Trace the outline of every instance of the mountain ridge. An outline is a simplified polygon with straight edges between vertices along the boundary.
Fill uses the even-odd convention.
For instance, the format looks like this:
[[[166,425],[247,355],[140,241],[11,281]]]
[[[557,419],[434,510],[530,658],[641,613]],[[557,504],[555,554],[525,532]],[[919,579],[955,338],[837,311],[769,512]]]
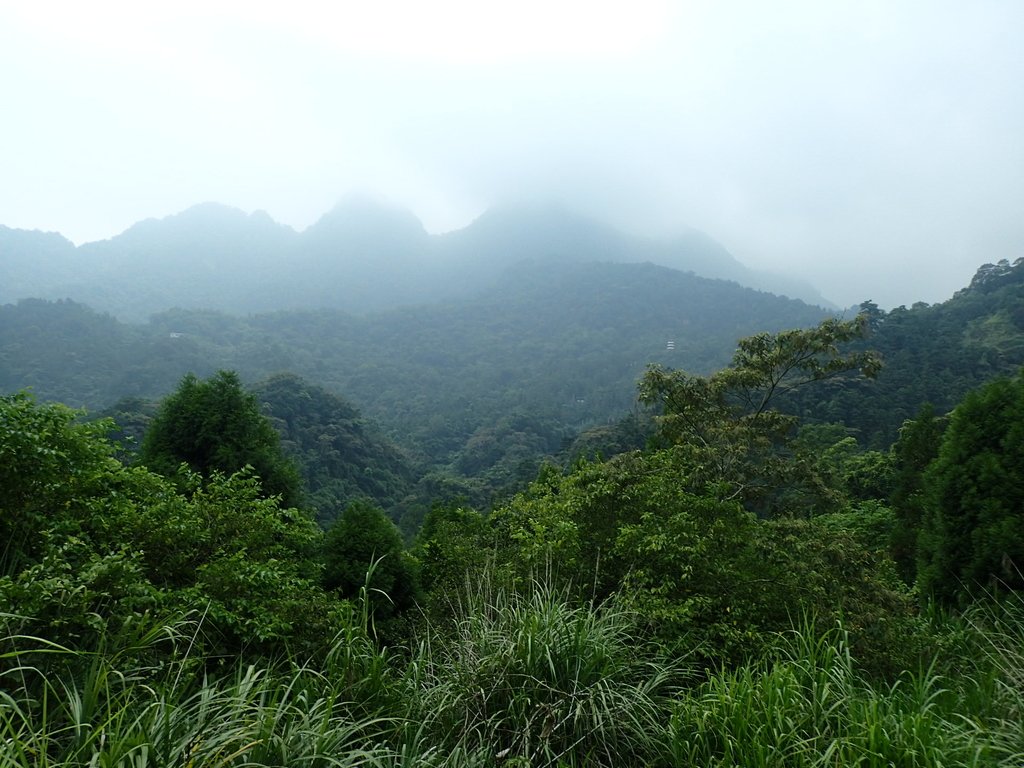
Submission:
[[[607,224],[556,206],[491,208],[461,230],[431,235],[410,211],[363,198],[351,198],[338,204],[301,232],[277,222],[262,210],[251,213],[217,203],[202,203],[167,217],[141,220],[114,237],[77,246],[58,235],[3,228],[0,241],[0,304],[24,298],[74,299],[128,321],[143,322],[150,314],[177,306],[194,309],[214,309],[235,314],[301,308],[337,308],[359,313],[464,297],[492,286],[505,269],[528,258],[589,262],[653,263],[706,277],[732,280],[748,287],[772,291],[772,280],[744,266],[710,236],[693,230],[666,241],[627,234]],[[785,295],[822,306],[831,306],[814,289],[791,282]]]

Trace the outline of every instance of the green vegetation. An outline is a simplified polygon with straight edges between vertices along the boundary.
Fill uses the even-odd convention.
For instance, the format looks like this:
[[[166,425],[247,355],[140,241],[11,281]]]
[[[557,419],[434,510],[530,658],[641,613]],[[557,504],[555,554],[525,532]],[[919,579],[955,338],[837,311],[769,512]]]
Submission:
[[[994,379],[963,397],[946,422],[919,404],[892,445],[864,451],[848,425],[819,419],[803,426],[791,409],[832,391],[823,408],[885,376],[860,337],[879,318],[870,316],[742,339],[731,363],[707,375],[652,366],[641,383],[640,398],[655,411],[599,428],[586,439],[546,442],[547,418],[513,406],[486,426],[460,427],[471,439],[415,479],[403,455],[373,434],[351,405],[293,375],[277,375],[249,392],[233,372],[187,377],[160,404],[125,400],[115,410],[145,432],[137,453],[111,441],[116,425],[22,393],[0,397],[0,523],[5,542],[0,568],[0,764],[13,765],[748,766],[920,765],[1017,766],[1024,758],[1024,595],[1021,508],[1024,377]],[[991,297],[1016,285],[1009,266],[971,288]],[[225,335],[243,326],[212,314],[191,319]],[[424,520],[409,548],[392,520]],[[562,448],[575,456],[570,466],[538,461]],[[467,493],[481,477],[492,508]],[[532,476],[519,493],[501,482]],[[443,440],[444,417],[429,439]]]
[[[868,301],[860,307],[869,319],[870,336],[852,348],[877,352],[885,364],[875,381],[855,383],[828,383],[802,391],[799,396],[787,399],[786,409],[810,421],[840,423],[850,428],[862,445],[884,451],[895,441],[904,422],[916,415],[923,404],[931,403],[939,415],[947,413],[971,390],[996,377],[1015,375],[1024,364],[1024,259],[983,265],[968,287],[957,292],[951,300],[931,306],[921,303],[884,312]]]
[[[415,561],[405,552],[399,531],[383,512],[366,502],[357,501],[350,504],[326,532],[323,550],[325,568],[323,578],[325,588],[336,592],[345,598],[355,599],[366,589],[365,600],[375,628],[382,638],[392,639],[405,625],[397,621],[415,607],[418,594],[418,584]]]
[[[261,413],[255,396],[244,391],[236,373],[221,371],[204,382],[190,373],[180,383],[178,389],[164,400],[160,408],[147,427],[139,455],[139,462],[166,477],[176,477],[181,464],[207,478],[216,472],[226,476],[250,466],[258,477],[266,495],[279,497],[286,507],[299,503],[300,481],[297,471],[281,452],[279,435]]]
[[[688,477],[701,484],[725,483],[731,488],[728,494],[762,517],[806,517],[823,511],[823,493],[815,493],[822,485],[813,468],[792,459],[788,445],[799,420],[776,409],[778,399],[795,390],[817,382],[832,380],[853,371],[873,379],[882,365],[876,355],[867,351],[841,356],[837,347],[863,335],[865,319],[852,321],[824,320],[816,329],[787,331],[775,335],[764,333],[741,340],[731,364],[706,378],[651,365],[640,384],[640,401],[660,408],[658,441],[687,454]]]
[[[532,479],[545,460],[568,464],[568,451],[581,429],[610,429],[635,405],[636,382],[650,361],[706,373],[727,363],[737,336],[819,323],[824,311],[798,302],[648,264],[606,264],[555,262],[512,267],[495,286],[472,298],[358,317],[336,310],[278,312],[241,318],[200,310],[171,310],[153,316],[146,325],[127,325],[75,303],[26,300],[0,308],[0,392],[32,387],[38,397],[131,418],[126,427],[144,422],[145,409],[125,413],[124,397],[150,401],[167,396],[189,372],[201,380],[230,369],[256,392],[263,410],[282,433],[287,453],[300,464],[319,519],[330,523],[354,494],[383,507],[411,540],[434,500],[466,499],[483,509],[508,498]],[[600,452],[643,443],[643,428],[595,447]],[[303,385],[273,380],[287,370],[303,378]],[[330,402],[341,393],[347,405]]]
[[[306,503],[315,510],[318,521],[324,526],[329,525],[352,499],[361,499],[382,507],[400,517],[399,510],[414,492],[413,483],[416,472],[410,460],[396,447],[363,419],[350,403],[292,374],[277,374],[259,383],[253,390],[263,413],[280,436],[282,451],[296,463],[303,480]]]
[[[918,584],[925,593],[944,601],[977,591],[1024,587],[1024,578],[1020,569],[1024,559],[1024,385],[1024,373],[1013,380],[998,379],[968,395],[953,411],[936,459],[928,466],[924,479],[928,497],[920,531]]]

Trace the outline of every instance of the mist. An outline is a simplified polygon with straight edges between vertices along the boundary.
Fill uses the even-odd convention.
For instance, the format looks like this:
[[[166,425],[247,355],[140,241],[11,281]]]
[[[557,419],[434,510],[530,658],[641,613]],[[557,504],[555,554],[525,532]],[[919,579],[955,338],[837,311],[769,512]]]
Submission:
[[[0,139],[0,225],[60,232],[77,243],[109,238],[141,219],[175,213],[206,199],[269,215],[301,231],[346,194],[368,192],[413,210],[432,234],[461,228],[492,206],[516,202],[556,202],[636,234],[667,237],[695,227],[719,241],[747,266],[802,277],[841,307],[872,299],[884,307],[943,300],[965,284],[980,264],[1024,255],[1023,168],[1024,55],[1019,44],[1024,5],[1006,2],[674,3],[653,1],[628,3],[524,2],[502,7],[465,2],[381,3],[358,10],[303,1],[268,10],[239,2],[182,2],[160,13],[125,2],[11,4],[0,11],[0,66],[9,74]]]

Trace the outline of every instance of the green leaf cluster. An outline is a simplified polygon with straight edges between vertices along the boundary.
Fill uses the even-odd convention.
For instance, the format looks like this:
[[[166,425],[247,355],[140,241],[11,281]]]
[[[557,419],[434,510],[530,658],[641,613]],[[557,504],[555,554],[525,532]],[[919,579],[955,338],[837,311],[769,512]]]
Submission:
[[[77,413],[62,406],[37,404],[28,394],[0,397],[0,500],[3,523],[10,533],[0,576],[0,594],[8,607],[7,626],[82,648],[95,647],[104,634],[146,613],[202,615],[202,648],[212,655],[248,650],[259,655],[291,644],[311,652],[331,637],[339,604],[320,589],[322,532],[306,514],[265,496],[261,484],[248,470],[228,476],[215,471],[203,483],[194,472],[178,476],[178,485],[141,467],[126,467],[113,456],[116,448],[105,437],[109,424],[76,422]]]
[[[657,439],[664,445],[672,445],[689,454],[690,476],[708,484],[728,483],[734,497],[760,516],[802,516],[829,510],[827,492],[807,462],[794,461],[789,445],[799,419],[776,409],[777,399],[798,388],[853,373],[871,377],[877,375],[881,364],[876,354],[868,351],[841,354],[838,346],[860,338],[866,330],[866,317],[848,321],[828,319],[811,329],[786,331],[776,334],[761,334],[740,340],[732,364],[707,377],[651,366],[639,384],[640,401],[659,410]]]
[[[281,451],[279,435],[260,411],[256,397],[243,388],[236,372],[220,371],[204,381],[190,373],[184,377],[175,392],[165,398],[146,430],[139,455],[140,463],[168,477],[175,477],[181,464],[207,478],[214,472],[230,474],[250,466],[261,480],[264,494],[280,497],[284,506],[297,506],[301,501],[301,485],[297,470]]]
[[[998,379],[969,394],[952,412],[937,455],[924,474],[925,503],[918,545],[918,578],[921,591],[947,603],[984,590],[1024,589],[1024,410],[1024,373],[1013,379]]]

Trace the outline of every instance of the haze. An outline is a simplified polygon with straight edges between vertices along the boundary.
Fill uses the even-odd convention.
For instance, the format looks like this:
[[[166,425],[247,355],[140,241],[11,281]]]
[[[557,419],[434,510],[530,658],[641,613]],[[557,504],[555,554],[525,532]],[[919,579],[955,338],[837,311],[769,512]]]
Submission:
[[[268,3],[181,0],[169,5],[111,1],[18,3],[0,1],[0,225],[60,232],[77,243],[111,237],[142,218],[165,216],[207,200],[258,210],[300,230],[352,191],[374,194],[412,209],[433,233],[461,227],[490,206],[507,201],[559,202],[634,232],[659,236],[697,227],[718,240],[746,265],[804,277],[840,306],[871,299],[886,307],[948,298],[984,262],[1024,257],[1024,91],[1024,4],[1013,0],[962,2],[546,2]]]

